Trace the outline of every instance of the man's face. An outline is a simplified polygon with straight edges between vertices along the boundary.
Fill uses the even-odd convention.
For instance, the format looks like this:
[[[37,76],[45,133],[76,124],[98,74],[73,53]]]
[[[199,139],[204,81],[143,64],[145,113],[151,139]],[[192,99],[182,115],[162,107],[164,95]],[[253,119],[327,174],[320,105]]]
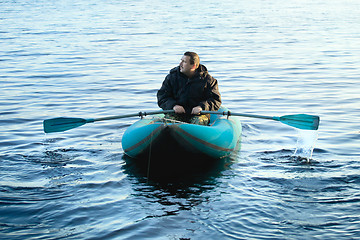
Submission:
[[[179,66],[180,66],[180,72],[181,72],[186,75],[190,75],[190,74],[195,67],[195,64],[190,64],[190,57],[184,55],[181,59]]]

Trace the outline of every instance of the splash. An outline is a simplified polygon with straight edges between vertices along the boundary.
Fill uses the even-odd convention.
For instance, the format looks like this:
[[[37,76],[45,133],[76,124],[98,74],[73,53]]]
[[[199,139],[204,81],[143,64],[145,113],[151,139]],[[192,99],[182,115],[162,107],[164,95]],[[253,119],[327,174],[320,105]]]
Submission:
[[[318,131],[300,130],[298,130],[298,134],[297,145],[296,149],[294,153],[294,156],[306,159],[308,163],[309,162],[312,156],[313,150],[315,146],[316,142],[318,138]]]

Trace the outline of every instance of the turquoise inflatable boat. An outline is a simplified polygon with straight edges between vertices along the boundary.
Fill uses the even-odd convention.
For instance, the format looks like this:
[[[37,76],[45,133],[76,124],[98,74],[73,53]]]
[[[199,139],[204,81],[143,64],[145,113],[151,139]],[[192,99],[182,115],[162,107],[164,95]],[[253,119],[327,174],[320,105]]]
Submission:
[[[133,158],[149,158],[149,156],[164,157],[187,155],[199,157],[206,157],[216,159],[225,158],[240,148],[241,134],[241,123],[238,117],[218,114],[211,114],[209,126],[191,124],[167,119],[164,114],[159,114],[150,117],[146,117],[139,120],[130,126],[125,132],[122,139],[122,146],[125,154]],[[218,113],[228,112],[228,108],[222,107],[218,110]]]

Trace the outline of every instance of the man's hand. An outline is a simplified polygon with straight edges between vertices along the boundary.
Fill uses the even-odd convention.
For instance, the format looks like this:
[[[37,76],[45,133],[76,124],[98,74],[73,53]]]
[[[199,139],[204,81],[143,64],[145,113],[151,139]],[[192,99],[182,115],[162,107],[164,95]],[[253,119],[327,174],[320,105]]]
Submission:
[[[192,109],[192,110],[191,114],[195,115],[199,115],[200,113],[203,109],[199,106],[195,107]]]
[[[173,108],[174,111],[176,111],[174,112],[178,114],[185,113],[185,109],[181,106],[179,105],[175,105]]]

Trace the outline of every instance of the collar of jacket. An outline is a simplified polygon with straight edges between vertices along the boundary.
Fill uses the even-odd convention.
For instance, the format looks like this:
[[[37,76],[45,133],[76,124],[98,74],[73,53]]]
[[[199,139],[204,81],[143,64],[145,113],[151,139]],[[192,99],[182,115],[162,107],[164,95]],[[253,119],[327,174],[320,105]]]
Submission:
[[[196,73],[193,78],[197,76],[203,77],[202,78],[206,76],[208,72],[206,67],[203,65],[201,63],[196,71]],[[183,75],[185,76],[184,74],[180,72],[180,66],[177,66],[170,70],[170,73],[178,72],[178,73]]]

